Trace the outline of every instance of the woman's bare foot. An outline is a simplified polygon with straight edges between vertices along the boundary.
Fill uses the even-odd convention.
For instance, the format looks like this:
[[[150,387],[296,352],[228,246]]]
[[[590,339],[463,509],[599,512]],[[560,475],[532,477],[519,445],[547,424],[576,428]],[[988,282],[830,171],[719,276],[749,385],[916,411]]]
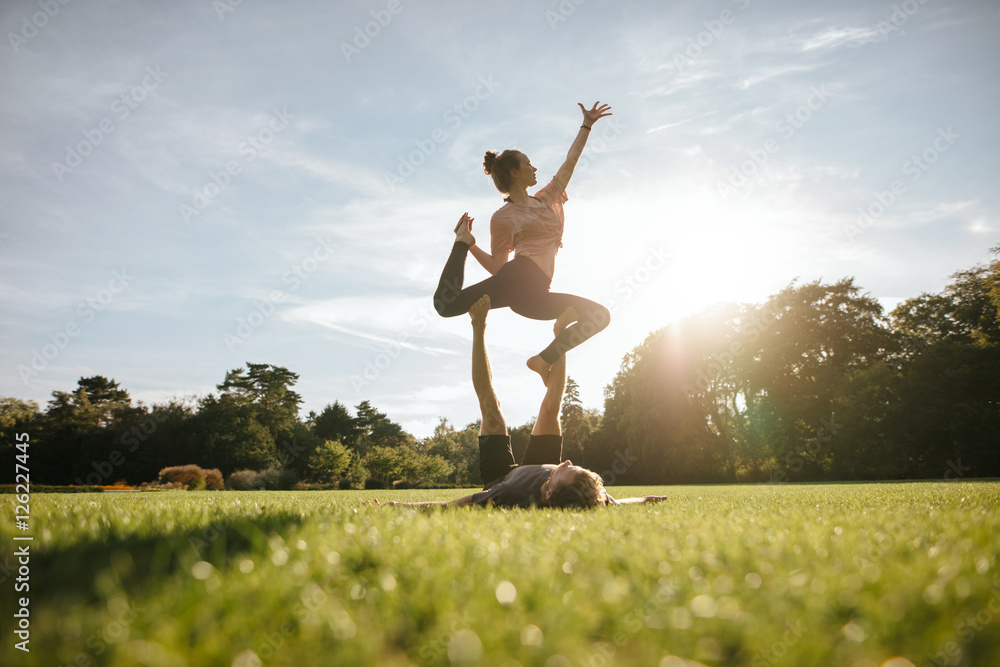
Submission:
[[[569,307],[561,313],[555,322],[553,333],[557,336],[571,324],[579,320],[579,316],[573,307]]]
[[[543,360],[540,355],[536,355],[527,360],[527,367],[540,375],[546,387],[548,385],[549,377],[551,370],[551,365]]]
[[[486,318],[491,306],[490,296],[484,293],[471,307],[469,311],[473,328],[485,328]]]
[[[456,241],[459,242],[465,243],[471,247],[475,244],[475,239],[471,232],[472,223],[474,222],[474,218],[471,218],[466,211],[460,219],[455,228],[456,237]]]

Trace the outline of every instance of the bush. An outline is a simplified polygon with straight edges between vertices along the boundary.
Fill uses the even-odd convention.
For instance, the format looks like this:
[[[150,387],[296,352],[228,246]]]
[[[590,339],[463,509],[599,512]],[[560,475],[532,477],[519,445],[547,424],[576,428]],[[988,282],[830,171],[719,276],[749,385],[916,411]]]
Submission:
[[[222,473],[219,469],[208,469],[203,471],[205,476],[205,488],[208,490],[225,490]]]
[[[269,490],[292,490],[299,481],[297,472],[292,469],[274,465],[260,472],[260,478],[265,488]]]
[[[378,478],[370,477],[364,480],[364,489],[385,489],[387,486],[385,481]]]
[[[235,490],[257,490],[265,488],[264,482],[257,471],[249,470],[240,470],[231,473],[228,479],[228,488]]]
[[[154,491],[177,490],[187,490],[180,482],[170,482],[165,484],[161,484],[157,482],[144,482],[137,488],[141,491]]]
[[[354,484],[352,480],[348,478],[343,478],[338,481],[337,485],[339,490],[349,490],[354,488]]]
[[[205,471],[197,465],[192,464],[183,466],[176,466],[164,468],[160,471],[158,481],[159,485],[179,484],[183,488],[187,490],[195,490],[204,489],[206,485]]]
[[[312,481],[324,483],[336,478],[346,472],[350,466],[353,455],[339,440],[326,440],[318,447],[309,460],[307,468],[308,474]]]

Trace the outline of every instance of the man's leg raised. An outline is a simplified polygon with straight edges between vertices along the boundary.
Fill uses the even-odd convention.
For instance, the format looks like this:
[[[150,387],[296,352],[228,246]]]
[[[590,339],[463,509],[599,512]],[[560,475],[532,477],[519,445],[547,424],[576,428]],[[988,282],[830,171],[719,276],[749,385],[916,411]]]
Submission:
[[[488,486],[504,477],[515,463],[511,448],[509,435],[492,382],[492,374],[485,346],[486,317],[490,307],[490,299],[488,295],[484,295],[475,302],[469,311],[473,329],[472,364],[472,378],[481,411],[481,422],[479,439],[480,457],[480,472],[484,486]]]
[[[561,355],[550,367],[546,384],[546,392],[541,403],[536,421],[533,427],[528,447],[522,460],[522,465],[529,464],[557,463],[561,462],[562,443],[560,415],[567,379],[566,355]],[[567,308],[555,322],[553,333],[557,336],[578,318],[573,308]]]

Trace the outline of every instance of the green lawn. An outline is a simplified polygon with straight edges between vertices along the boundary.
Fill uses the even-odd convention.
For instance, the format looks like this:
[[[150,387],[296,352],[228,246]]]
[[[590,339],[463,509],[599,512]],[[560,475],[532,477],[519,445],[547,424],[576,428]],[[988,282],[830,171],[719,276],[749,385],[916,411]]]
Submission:
[[[463,491],[181,492],[102,494],[34,494],[31,499],[30,654],[16,650],[10,624],[15,572],[3,580],[2,665],[297,665],[491,665],[528,666],[843,665],[855,667],[1000,664],[1000,482],[625,488],[610,489],[616,497],[662,493],[671,497],[667,503],[575,512],[535,510],[422,510],[367,507],[365,500],[451,499]],[[3,552],[11,565],[14,544],[13,495],[0,521]]]

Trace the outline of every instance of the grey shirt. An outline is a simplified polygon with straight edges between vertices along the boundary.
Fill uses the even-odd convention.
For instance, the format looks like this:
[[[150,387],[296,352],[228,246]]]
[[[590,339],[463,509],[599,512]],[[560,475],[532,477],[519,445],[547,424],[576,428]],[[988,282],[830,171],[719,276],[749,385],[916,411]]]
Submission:
[[[472,495],[471,504],[484,506],[491,503],[499,507],[519,507],[526,508],[539,504],[541,488],[549,478],[552,472],[558,466],[550,464],[541,465],[525,465],[519,466],[510,471],[501,481],[487,490]]]

